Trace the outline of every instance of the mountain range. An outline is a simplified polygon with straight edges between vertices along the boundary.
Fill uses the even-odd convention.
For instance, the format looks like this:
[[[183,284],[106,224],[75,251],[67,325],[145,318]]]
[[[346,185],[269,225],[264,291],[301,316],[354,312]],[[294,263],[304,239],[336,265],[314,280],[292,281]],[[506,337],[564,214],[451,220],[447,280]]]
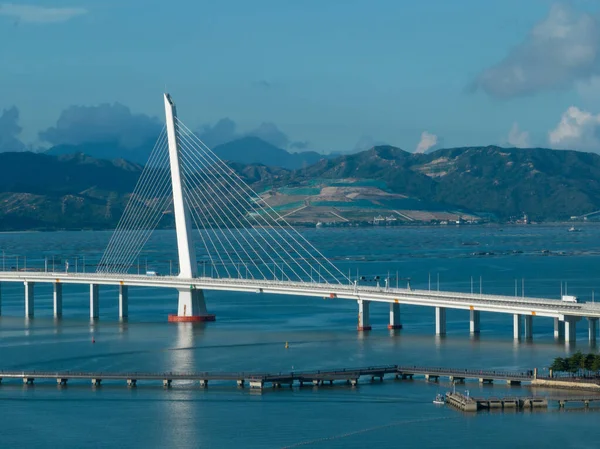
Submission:
[[[308,151],[292,153],[277,147],[257,137],[247,136],[213,147],[212,151],[222,159],[228,161],[246,164],[252,164],[261,163],[293,170],[310,165],[325,157],[313,151]],[[151,141],[135,148],[126,148],[115,142],[95,143],[89,143],[77,145],[59,145],[46,150],[47,155],[65,155],[82,153],[98,159],[126,159],[138,163],[143,164],[147,161],[155,142]]]
[[[290,211],[290,221],[299,223],[316,222],[321,216],[338,217],[346,221],[363,220],[356,211],[362,211],[362,217],[391,213],[409,221],[428,220],[433,210],[491,216],[503,221],[525,213],[535,220],[561,220],[600,210],[600,156],[589,153],[538,148],[528,149],[503,148],[494,146],[441,149],[429,154],[413,154],[391,146],[379,146],[363,152],[326,159],[314,157],[313,163],[285,155],[258,142],[256,147],[252,147],[253,140],[244,140],[220,149],[219,154],[242,160],[229,162],[229,166],[260,192],[265,192],[274,205],[284,211]],[[0,230],[108,228],[115,225],[144,166],[123,159],[101,160],[81,153],[57,155],[24,153],[0,153]],[[302,166],[294,169],[274,165],[290,163]],[[293,212],[300,211],[296,219]]]

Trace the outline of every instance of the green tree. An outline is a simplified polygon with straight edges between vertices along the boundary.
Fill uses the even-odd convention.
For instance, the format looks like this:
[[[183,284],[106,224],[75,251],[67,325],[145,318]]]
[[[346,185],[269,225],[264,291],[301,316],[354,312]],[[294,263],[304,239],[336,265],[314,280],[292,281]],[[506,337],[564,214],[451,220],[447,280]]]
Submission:
[[[592,365],[591,370],[597,373],[600,371],[600,354],[596,354],[595,356],[594,354],[594,360]]]
[[[569,369],[569,365],[567,360],[560,357],[556,357],[550,367],[551,371],[552,370],[555,372],[561,372],[568,371]]]
[[[588,371],[593,371],[593,366],[595,359],[595,354],[591,353],[590,353],[585,356],[584,364],[584,368]]]
[[[578,373],[581,369],[585,367],[585,357],[581,351],[578,351],[570,357],[568,358],[569,364],[569,370],[573,373]]]

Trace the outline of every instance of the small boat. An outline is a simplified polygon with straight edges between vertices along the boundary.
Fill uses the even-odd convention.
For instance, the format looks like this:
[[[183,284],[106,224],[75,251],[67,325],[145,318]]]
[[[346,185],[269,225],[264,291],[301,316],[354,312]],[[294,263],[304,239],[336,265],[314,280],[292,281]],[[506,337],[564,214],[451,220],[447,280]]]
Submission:
[[[433,401],[434,404],[442,405],[445,404],[445,399],[444,395],[440,394],[437,394],[435,399]]]
[[[576,228],[573,226],[568,229],[568,232],[581,232],[581,229]]]

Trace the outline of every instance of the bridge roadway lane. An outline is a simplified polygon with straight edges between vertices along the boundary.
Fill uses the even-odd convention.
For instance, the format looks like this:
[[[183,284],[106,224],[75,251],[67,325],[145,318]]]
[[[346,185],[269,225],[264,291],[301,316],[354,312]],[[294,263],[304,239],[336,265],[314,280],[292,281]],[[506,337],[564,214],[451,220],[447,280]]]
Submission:
[[[585,303],[568,303],[553,299],[473,294],[456,292],[413,290],[398,288],[380,288],[328,283],[302,283],[286,281],[199,277],[195,278],[182,278],[175,276],[152,276],[98,273],[30,272],[0,272],[0,282],[21,282],[77,284],[117,285],[181,289],[196,288],[206,290],[215,290],[317,297],[334,298],[414,305],[501,313],[531,315],[556,318],[563,320],[565,316],[600,318],[600,305]]]

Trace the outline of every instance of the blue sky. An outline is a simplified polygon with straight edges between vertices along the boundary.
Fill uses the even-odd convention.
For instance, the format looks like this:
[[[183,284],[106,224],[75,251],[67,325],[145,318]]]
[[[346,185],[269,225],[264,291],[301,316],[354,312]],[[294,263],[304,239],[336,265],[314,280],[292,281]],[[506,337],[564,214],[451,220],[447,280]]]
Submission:
[[[376,142],[386,142],[410,151],[435,145],[446,147],[495,144],[522,146],[547,146],[600,152],[600,5],[593,1],[504,0],[500,1],[468,0],[252,0],[186,1],[125,0],[36,0],[0,2],[0,113],[16,105],[21,132],[18,136],[8,114],[0,122],[0,142],[13,138],[35,145],[44,143],[38,133],[52,127],[71,131],[78,126],[110,126],[102,121],[115,111],[107,107],[94,114],[91,108],[73,108],[57,122],[62,113],[73,105],[91,107],[119,102],[135,113],[163,118],[161,93],[166,89],[175,97],[182,120],[196,130],[228,116],[236,124],[238,135],[258,128],[267,133],[279,130],[280,145],[324,151],[347,151]],[[51,143],[61,143],[66,133],[45,133],[56,137]]]

